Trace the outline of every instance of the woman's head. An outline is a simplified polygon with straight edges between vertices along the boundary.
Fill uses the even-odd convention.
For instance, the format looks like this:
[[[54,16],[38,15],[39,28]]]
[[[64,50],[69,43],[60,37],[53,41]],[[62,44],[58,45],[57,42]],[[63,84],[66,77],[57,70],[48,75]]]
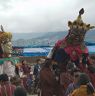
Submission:
[[[49,68],[50,66],[51,64],[52,66],[52,60],[48,58],[49,59],[46,59],[44,63],[44,67],[45,67]]]
[[[84,73],[81,73],[79,77],[79,82],[78,80],[79,85],[87,85],[90,81],[90,79],[88,75]]]
[[[26,64],[26,60],[22,60],[22,64]]]
[[[1,74],[1,81],[4,82],[9,81],[8,76],[7,74]]]
[[[14,92],[14,96],[27,96],[27,94],[24,88],[20,87],[17,87],[15,91]]]

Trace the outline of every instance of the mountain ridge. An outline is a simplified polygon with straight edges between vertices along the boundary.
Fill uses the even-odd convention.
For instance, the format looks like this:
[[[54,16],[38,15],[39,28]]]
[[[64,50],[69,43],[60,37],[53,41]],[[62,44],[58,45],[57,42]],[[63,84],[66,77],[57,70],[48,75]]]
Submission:
[[[57,32],[52,32],[40,33],[36,33],[35,32],[36,36],[30,36],[31,33],[27,34],[26,32],[24,38],[21,34],[22,37],[18,39],[14,40],[16,39],[13,39],[13,46],[37,46],[38,45],[39,46],[44,45],[42,46],[49,45],[54,45],[56,41],[65,37],[68,33],[67,31],[61,31]],[[95,30],[91,30],[86,34],[85,39],[85,41],[88,42],[95,42]],[[15,34],[18,35],[20,34]],[[24,34],[23,32],[22,34]]]

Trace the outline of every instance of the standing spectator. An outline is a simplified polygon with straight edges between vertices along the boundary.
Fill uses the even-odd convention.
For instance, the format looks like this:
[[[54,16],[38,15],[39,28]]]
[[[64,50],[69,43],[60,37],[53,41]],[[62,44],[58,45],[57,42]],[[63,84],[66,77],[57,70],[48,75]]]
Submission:
[[[40,59],[37,59],[37,63],[34,65],[34,69],[33,74],[35,79],[34,82],[34,93],[36,93],[39,81],[39,77],[41,68],[40,64],[41,65]]]
[[[40,66],[40,59],[37,59],[37,62],[34,66],[34,70],[33,74],[35,77],[35,79],[38,78],[40,71],[41,67]]]
[[[0,89],[1,91],[0,92],[0,96],[13,96],[15,88],[17,87],[11,84],[10,83],[8,79],[8,78],[7,74],[2,74],[1,77],[1,82],[2,84]]]
[[[27,64],[26,60],[24,60],[23,59],[21,68],[22,70],[24,75],[30,74],[31,67]]]
[[[54,81],[55,79],[53,73],[51,69],[51,60],[49,59],[48,58],[45,62],[45,64],[41,70],[40,73],[40,86],[41,92],[41,96],[53,96],[54,94]]]

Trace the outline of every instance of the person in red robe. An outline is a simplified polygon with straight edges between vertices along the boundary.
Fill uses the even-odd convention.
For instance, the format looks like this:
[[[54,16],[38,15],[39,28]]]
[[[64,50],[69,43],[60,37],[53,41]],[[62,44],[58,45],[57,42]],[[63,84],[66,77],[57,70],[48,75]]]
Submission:
[[[2,74],[1,77],[1,83],[0,92],[0,96],[13,96],[14,95],[14,91],[16,87],[16,86],[11,84],[8,79],[8,76],[6,74]]]
[[[21,70],[22,69],[24,75],[26,75],[30,74],[30,70],[31,68],[30,67],[24,59],[22,62]]]
[[[47,59],[45,62],[45,64],[41,70],[40,73],[40,86],[41,92],[41,96],[53,96],[54,94],[54,77],[53,73],[51,69],[51,60]]]

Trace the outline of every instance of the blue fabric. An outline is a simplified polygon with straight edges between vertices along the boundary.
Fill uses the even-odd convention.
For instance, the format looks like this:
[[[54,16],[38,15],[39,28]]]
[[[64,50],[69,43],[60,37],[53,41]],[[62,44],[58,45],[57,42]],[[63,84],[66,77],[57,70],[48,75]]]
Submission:
[[[40,66],[41,65],[37,64],[34,66],[34,70],[33,74],[37,76],[38,76],[40,68]]]
[[[73,91],[80,86],[77,85],[79,84],[70,83],[72,84],[68,84],[70,85],[68,86],[64,96],[67,96]]]
[[[65,52],[63,48],[59,48],[59,50],[58,48],[55,54],[54,59],[54,60],[60,63],[65,61],[65,60],[69,58],[69,55]]]
[[[27,82],[27,86],[31,86],[30,87],[33,85],[33,80],[30,78],[28,78],[26,82]]]

